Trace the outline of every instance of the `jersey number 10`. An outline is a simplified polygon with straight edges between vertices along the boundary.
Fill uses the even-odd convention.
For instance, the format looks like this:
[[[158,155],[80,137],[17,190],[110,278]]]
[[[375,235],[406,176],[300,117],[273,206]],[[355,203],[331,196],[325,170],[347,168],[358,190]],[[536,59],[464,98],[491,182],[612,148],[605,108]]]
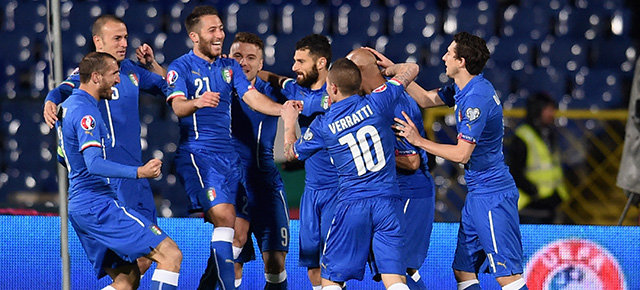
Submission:
[[[341,145],[347,144],[352,154],[353,160],[357,170],[358,176],[364,175],[367,171],[376,172],[383,168],[386,164],[384,153],[379,134],[377,130],[374,126],[368,125],[359,129],[356,133],[355,139],[352,132],[338,139]],[[374,161],[373,155],[371,151],[367,136],[368,136],[373,144],[373,148],[377,161]]]

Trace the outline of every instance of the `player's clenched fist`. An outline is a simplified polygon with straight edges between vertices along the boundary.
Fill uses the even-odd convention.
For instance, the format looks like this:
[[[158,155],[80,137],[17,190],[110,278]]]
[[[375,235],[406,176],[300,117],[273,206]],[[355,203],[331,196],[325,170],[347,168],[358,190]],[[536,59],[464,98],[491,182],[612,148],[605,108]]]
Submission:
[[[203,93],[200,97],[196,99],[195,104],[195,105],[198,109],[206,107],[212,107],[214,108],[218,106],[220,99],[220,93],[218,92],[212,92],[208,91]]]
[[[144,165],[140,167],[138,167],[137,173],[137,177],[140,178],[155,178],[159,176],[161,172],[162,161],[158,159],[151,159]]]
[[[57,120],[57,105],[54,103],[50,101],[46,101],[44,106],[44,110],[43,115],[45,122],[49,127],[49,128],[53,129],[54,125]]]

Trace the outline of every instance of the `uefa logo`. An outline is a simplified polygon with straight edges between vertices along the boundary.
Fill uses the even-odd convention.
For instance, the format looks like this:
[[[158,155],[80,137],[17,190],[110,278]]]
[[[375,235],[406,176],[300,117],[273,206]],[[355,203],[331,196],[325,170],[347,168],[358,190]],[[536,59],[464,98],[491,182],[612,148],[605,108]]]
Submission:
[[[575,239],[557,241],[547,245],[534,254],[532,258],[528,263],[525,272],[527,287],[532,290],[576,290],[580,289],[601,290],[627,290],[624,275],[617,260],[605,249],[589,240]]]

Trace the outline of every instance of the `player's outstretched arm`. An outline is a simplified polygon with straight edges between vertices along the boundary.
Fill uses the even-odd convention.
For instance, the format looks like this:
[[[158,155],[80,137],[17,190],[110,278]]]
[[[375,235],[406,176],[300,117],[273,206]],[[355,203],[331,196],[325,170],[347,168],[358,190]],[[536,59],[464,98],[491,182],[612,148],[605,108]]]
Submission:
[[[414,63],[401,63],[399,64],[395,64],[388,67],[383,70],[383,74],[387,76],[392,77],[402,83],[405,88],[417,77],[419,70],[419,66]]]
[[[43,115],[45,123],[48,125],[51,130],[54,126],[56,121],[58,120],[57,115],[57,106],[54,102],[50,101],[45,101]]]
[[[278,75],[268,71],[262,70],[258,72],[257,77],[258,77],[262,80],[269,83],[273,87],[277,87],[282,88],[282,84],[287,78],[288,77]]]
[[[432,154],[454,162],[466,164],[469,160],[476,144],[464,141],[458,141],[456,145],[444,144],[437,143],[422,137],[417,128],[408,115],[403,111],[404,120],[397,118],[393,119],[398,123],[392,127],[397,131],[396,135],[405,138],[410,143],[423,149]]]
[[[179,117],[186,117],[191,115],[201,108],[210,107],[214,108],[218,106],[220,98],[220,93],[207,91],[197,98],[189,100],[183,96],[177,97],[171,100],[170,103],[175,114]]]
[[[249,105],[253,109],[261,113],[272,116],[280,116],[281,112],[282,104],[275,102],[271,99],[265,95],[254,89],[253,89],[246,92],[243,97],[243,101]],[[292,104],[297,108],[302,109],[302,102],[298,101],[292,101]]]
[[[297,160],[293,147],[293,144],[297,141],[296,130],[296,126],[298,115],[301,110],[298,106],[295,101],[287,101],[282,105],[282,109],[281,116],[283,120],[284,124],[284,152],[285,158],[289,161]]]
[[[159,176],[161,172],[161,170],[162,162],[158,159],[152,159],[142,166],[138,167],[137,172],[137,178],[155,178]]]

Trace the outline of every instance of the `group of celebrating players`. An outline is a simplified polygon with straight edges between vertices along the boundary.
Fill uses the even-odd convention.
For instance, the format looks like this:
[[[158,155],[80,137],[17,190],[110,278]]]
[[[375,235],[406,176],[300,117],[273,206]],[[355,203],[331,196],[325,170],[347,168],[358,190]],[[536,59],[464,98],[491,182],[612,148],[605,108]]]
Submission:
[[[139,107],[139,90],[162,95],[179,118],[180,142],[175,161],[177,173],[190,199],[190,210],[204,212],[204,219],[214,225],[209,258],[198,289],[238,289],[242,282],[242,264],[254,258],[250,234],[256,237],[264,262],[266,289],[288,289],[285,261],[289,243],[289,220],[286,193],[272,154],[279,116],[284,120],[284,153],[288,161],[303,161],[307,176],[300,206],[300,267],[307,267],[312,289],[341,290],[348,279],[363,279],[367,262],[387,289],[426,289],[418,271],[426,258],[434,215],[434,184],[427,165],[427,152],[465,165],[468,193],[461,220],[453,268],[459,289],[480,289],[477,273],[490,272],[506,290],[527,289],[522,275],[522,249],[517,208],[518,191],[502,157],[502,107],[490,82],[480,74],[490,55],[483,39],[464,32],[456,34],[443,59],[447,75],[455,81],[450,86],[428,91],[413,82],[419,71],[418,64],[395,63],[371,48],[361,48],[333,61],[329,39],[314,33],[297,41],[292,70],[298,75],[293,79],[262,71],[263,42],[255,33],[237,32],[229,52],[223,52],[224,28],[218,12],[211,6],[197,6],[186,19],[186,28],[194,48],[174,61],[166,69],[155,61],[152,49],[146,44],[136,49],[137,63],[126,58],[128,28],[114,15],[103,15],[94,22],[92,32],[96,51],[86,55],[73,75],[47,95],[44,108],[45,122],[58,130],[60,159],[69,169],[69,218],[99,278],[108,274],[114,282],[103,289],[135,289],[152,262],[158,263],[152,277],[152,289],[177,289],[182,254],[176,243],[157,226],[156,208],[147,178],[159,177],[162,162],[155,158],[143,164],[141,157]],[[440,144],[426,139],[420,109],[444,105],[455,108],[458,133],[457,144]],[[296,129],[299,125],[302,135],[298,138]]]

